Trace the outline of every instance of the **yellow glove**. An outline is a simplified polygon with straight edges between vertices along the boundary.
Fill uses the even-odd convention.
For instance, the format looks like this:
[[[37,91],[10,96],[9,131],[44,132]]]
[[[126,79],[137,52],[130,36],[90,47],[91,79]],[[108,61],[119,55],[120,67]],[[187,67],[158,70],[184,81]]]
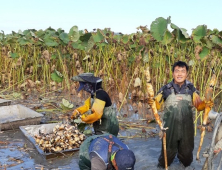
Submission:
[[[158,111],[161,107],[164,101],[163,98],[162,93],[158,93],[159,94],[155,97],[156,107]]]
[[[162,97],[162,93],[158,93],[158,95],[154,98],[153,99],[151,98],[148,99],[148,104],[151,105],[155,102],[159,103],[160,104],[164,103],[163,102]]]
[[[214,103],[212,99],[209,101],[205,101],[205,108],[208,107],[212,108],[214,105]]]
[[[90,124],[96,122],[97,120],[101,119],[102,115],[103,115],[103,111],[105,106],[105,101],[103,101],[99,99],[95,98],[93,105],[91,111],[92,109],[92,114],[88,115],[84,115],[81,117],[82,121],[84,121],[86,123]]]
[[[201,100],[199,95],[195,92],[193,94],[193,104],[197,109],[198,111],[202,111],[203,110],[207,107],[208,107],[212,108],[214,104],[212,99],[208,101],[207,101],[204,99],[203,101]]]
[[[193,104],[197,110],[197,111],[201,111],[205,109],[205,102],[201,100],[200,96],[195,92],[193,94]]]
[[[91,105],[90,100],[91,102],[91,97],[89,97],[89,98],[85,100],[84,105],[79,107],[73,111],[71,118],[72,119],[76,118],[78,114],[82,114],[86,112],[90,109]]]

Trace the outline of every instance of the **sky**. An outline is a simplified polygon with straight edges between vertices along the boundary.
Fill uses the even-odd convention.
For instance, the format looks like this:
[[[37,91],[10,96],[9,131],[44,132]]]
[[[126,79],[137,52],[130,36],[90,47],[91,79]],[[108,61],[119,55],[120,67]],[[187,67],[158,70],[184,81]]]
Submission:
[[[45,30],[50,27],[54,29],[62,28],[67,34],[72,26],[78,26],[79,30],[87,29],[90,33],[94,29],[98,29],[111,28],[111,31],[126,34],[136,33],[139,26],[146,26],[149,30],[151,24],[156,18],[161,17],[166,19],[171,15],[171,22],[181,28],[187,29],[188,34],[191,35],[193,29],[200,25],[207,25],[208,30],[216,28],[220,31],[222,31],[222,22],[221,15],[222,0],[157,0],[81,0],[14,0],[0,0],[1,7],[0,12],[0,30],[4,31],[5,34],[9,34],[13,31],[18,32],[19,30],[23,31],[27,29]],[[171,30],[170,25],[167,29]]]

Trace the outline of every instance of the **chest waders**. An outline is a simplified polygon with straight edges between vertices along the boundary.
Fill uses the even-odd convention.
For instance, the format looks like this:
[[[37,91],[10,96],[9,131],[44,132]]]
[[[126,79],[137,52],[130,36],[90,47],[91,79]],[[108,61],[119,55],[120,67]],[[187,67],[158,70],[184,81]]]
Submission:
[[[117,136],[119,131],[119,125],[116,115],[116,109],[112,106],[108,106],[110,107],[105,107],[103,113],[101,120],[99,120],[93,123],[93,127],[96,135],[99,135],[105,133],[109,133],[115,135],[113,136]]]
[[[170,165],[173,161],[177,153],[177,156],[180,161],[185,167],[190,165],[191,164],[193,160],[194,138],[193,112],[192,111],[192,100],[191,95],[187,94],[189,93],[183,94],[175,94],[174,90],[175,89],[171,88],[171,93],[168,97],[164,103],[164,114],[163,118],[164,128],[168,127],[169,128],[166,132],[166,139],[167,157],[168,165]],[[162,148],[161,154],[159,158],[159,165],[163,167],[165,166],[164,158],[163,145]]]

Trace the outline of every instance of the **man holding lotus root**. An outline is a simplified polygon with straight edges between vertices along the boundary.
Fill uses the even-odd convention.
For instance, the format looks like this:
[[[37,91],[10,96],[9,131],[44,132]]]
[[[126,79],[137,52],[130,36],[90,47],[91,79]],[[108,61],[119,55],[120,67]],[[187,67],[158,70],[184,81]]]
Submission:
[[[201,100],[198,92],[192,83],[187,80],[186,79],[188,75],[189,67],[184,61],[178,61],[174,63],[172,68],[173,76],[173,80],[169,83],[163,86],[158,92],[155,98],[156,107],[158,111],[164,102],[164,114],[162,118],[163,119],[161,128],[164,129],[169,128],[165,131],[166,135],[166,146],[167,164],[170,165],[173,161],[176,155],[181,163],[186,167],[190,165],[193,160],[194,138],[194,127],[193,112],[192,110],[193,106],[199,111],[203,110],[208,106],[213,107],[213,101]],[[164,150],[162,145],[162,150],[159,159],[158,167],[165,168]]]

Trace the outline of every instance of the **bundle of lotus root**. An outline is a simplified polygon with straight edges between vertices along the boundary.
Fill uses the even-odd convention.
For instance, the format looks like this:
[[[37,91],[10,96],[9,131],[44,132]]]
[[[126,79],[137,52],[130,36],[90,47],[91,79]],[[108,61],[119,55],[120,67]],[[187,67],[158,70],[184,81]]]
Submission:
[[[36,142],[43,151],[47,153],[50,152],[60,152],[64,150],[70,150],[75,148],[79,148],[81,144],[84,140],[85,139],[85,135],[80,132],[77,127],[77,123],[75,126],[72,126],[68,124],[58,124],[53,128],[53,132],[48,134],[46,134],[39,132],[39,134],[34,136]]]

